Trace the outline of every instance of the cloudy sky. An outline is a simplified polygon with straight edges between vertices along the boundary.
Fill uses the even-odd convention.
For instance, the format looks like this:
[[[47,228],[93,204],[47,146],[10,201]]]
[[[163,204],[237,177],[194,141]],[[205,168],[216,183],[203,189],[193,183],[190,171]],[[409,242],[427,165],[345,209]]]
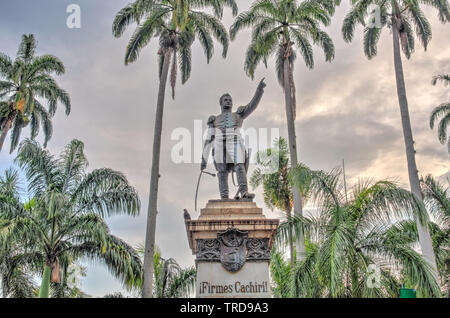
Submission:
[[[33,33],[38,41],[38,54],[54,54],[64,61],[67,71],[59,80],[60,85],[71,94],[73,109],[71,115],[66,118],[61,106],[54,119],[54,135],[48,147],[52,153],[59,153],[70,140],[77,138],[84,142],[91,169],[108,167],[124,172],[140,193],[142,204],[141,216],[134,218],[119,216],[107,219],[112,232],[134,245],[144,242],[154,118],[157,89],[157,40],[142,52],[139,61],[125,68],[123,63],[124,51],[133,27],[120,40],[111,36],[111,26],[115,13],[127,4],[128,0],[0,0],[0,51],[14,57],[22,34]],[[295,66],[295,82],[297,89],[297,130],[300,160],[315,169],[328,170],[338,166],[345,159],[348,183],[352,184],[360,178],[390,178],[407,187],[407,169],[393,67],[391,34],[386,29],[381,37],[377,57],[370,61],[365,58],[362,47],[362,29],[358,29],[354,40],[350,45],[344,42],[340,33],[343,18],[349,8],[347,1],[343,1],[327,30],[335,42],[336,56],[332,63],[325,63],[323,53],[315,49],[315,68],[309,71],[299,58]],[[192,266],[194,259],[188,247],[181,209],[187,208],[194,218],[194,193],[200,164],[187,163],[177,164],[171,160],[171,150],[179,142],[170,138],[176,128],[185,128],[193,133],[195,120],[206,120],[208,116],[219,112],[218,97],[225,92],[230,92],[236,105],[246,104],[252,96],[260,78],[266,77],[267,89],[259,107],[245,123],[245,127],[279,129],[281,136],[287,137],[283,93],[276,80],[272,61],[267,69],[259,66],[253,82],[243,72],[243,60],[250,33],[242,31],[231,45],[227,59],[222,59],[219,45],[209,66],[200,47],[196,45],[193,51],[193,71],[187,84],[178,83],[176,100],[167,97],[164,122],[158,219],[156,241],[164,257],[173,257],[183,266]],[[432,75],[450,72],[450,57],[449,26],[440,24],[435,11],[425,10],[433,28],[433,39],[426,53],[418,46],[411,60],[403,62],[413,130],[417,151],[417,161],[420,173],[441,176],[449,173],[449,156],[445,147],[439,144],[435,131],[429,130],[428,119],[432,108],[449,99],[448,87],[430,85]],[[101,264],[86,263],[88,267],[87,277],[82,284],[83,291],[95,296],[121,290],[121,286]],[[218,197],[216,180],[204,177],[198,202],[202,207],[208,199]],[[66,7],[73,3],[81,7],[82,29],[68,29]],[[0,156],[0,172],[12,165],[15,154],[8,155],[8,139]],[[228,28],[234,19],[227,10],[223,21]],[[251,1],[238,0],[240,11],[247,9]],[[263,208],[261,192],[257,190],[256,202]],[[280,217],[281,213],[265,211],[268,217]]]

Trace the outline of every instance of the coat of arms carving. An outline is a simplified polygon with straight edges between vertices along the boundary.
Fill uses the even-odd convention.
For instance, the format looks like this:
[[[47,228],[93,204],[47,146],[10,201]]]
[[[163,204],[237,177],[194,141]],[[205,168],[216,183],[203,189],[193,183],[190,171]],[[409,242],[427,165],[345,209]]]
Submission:
[[[220,244],[220,261],[224,268],[230,272],[236,272],[240,270],[246,262],[247,254],[247,250],[246,245],[248,236],[248,232],[238,230],[237,228],[232,227],[223,232],[218,233],[217,237]]]

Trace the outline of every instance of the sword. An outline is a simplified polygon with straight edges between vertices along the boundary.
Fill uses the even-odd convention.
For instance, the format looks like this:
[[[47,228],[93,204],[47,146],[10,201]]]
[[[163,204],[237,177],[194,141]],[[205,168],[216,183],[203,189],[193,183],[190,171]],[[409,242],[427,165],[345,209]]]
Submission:
[[[216,177],[216,174],[212,173],[202,170],[201,171],[199,175],[196,189],[195,198],[195,211],[197,211],[197,204],[198,192],[201,179],[203,173],[207,174],[213,177]]]

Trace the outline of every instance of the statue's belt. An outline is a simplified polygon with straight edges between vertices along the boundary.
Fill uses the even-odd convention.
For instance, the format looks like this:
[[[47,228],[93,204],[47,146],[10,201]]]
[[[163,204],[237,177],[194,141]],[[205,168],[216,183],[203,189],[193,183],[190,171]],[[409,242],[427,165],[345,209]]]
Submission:
[[[220,132],[215,135],[215,139],[232,140],[237,137],[239,139],[243,138],[242,137],[240,133],[241,132],[228,132],[224,133]]]

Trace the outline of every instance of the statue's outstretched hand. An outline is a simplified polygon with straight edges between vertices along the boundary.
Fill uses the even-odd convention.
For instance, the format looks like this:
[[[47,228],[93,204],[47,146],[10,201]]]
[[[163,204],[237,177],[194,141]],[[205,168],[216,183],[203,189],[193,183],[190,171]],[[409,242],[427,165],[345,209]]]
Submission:
[[[262,79],[259,84],[258,87],[258,89],[264,89],[266,87],[266,83],[264,82],[265,78],[262,78]]]

